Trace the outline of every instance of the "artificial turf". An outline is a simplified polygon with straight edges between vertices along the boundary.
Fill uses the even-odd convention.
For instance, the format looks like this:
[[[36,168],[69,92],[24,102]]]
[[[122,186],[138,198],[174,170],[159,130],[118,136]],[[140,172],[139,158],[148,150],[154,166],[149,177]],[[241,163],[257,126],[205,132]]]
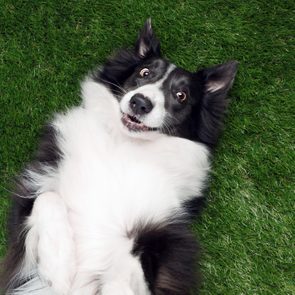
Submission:
[[[295,164],[294,139],[295,135],[294,58],[294,1],[166,1],[129,1],[84,1],[20,1],[0,0],[0,188],[0,254],[4,254],[6,241],[4,227],[11,180],[31,157],[36,146],[39,131],[44,123],[55,112],[77,103],[79,99],[79,81],[87,71],[104,60],[114,49],[132,44],[139,29],[147,17],[151,16],[155,30],[162,42],[162,48],[165,55],[178,65],[192,70],[234,59],[239,61],[239,71],[231,95],[232,101],[226,121],[224,133],[215,154],[208,205],[201,218],[193,224],[193,229],[201,243],[203,250],[201,265],[203,276],[202,294],[295,294],[294,205],[294,186]]]

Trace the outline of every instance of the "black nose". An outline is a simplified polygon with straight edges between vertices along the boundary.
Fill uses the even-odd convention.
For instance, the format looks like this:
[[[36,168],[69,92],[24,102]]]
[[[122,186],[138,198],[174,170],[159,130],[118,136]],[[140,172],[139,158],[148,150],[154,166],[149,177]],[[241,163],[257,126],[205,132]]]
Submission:
[[[136,94],[132,96],[129,103],[130,105],[130,107],[134,113],[134,114],[139,115],[144,115],[150,113],[153,108],[153,106],[150,100],[143,95],[141,94]]]

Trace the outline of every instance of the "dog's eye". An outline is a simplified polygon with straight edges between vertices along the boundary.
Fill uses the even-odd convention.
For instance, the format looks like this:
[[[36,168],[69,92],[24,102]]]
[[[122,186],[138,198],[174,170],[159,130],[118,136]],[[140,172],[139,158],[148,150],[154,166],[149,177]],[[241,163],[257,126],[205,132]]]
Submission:
[[[140,76],[143,77],[147,77],[150,73],[149,69],[147,68],[143,68],[139,73]]]
[[[183,92],[180,91],[176,93],[177,99],[180,103],[183,103],[185,100],[186,102],[187,96],[185,92]]]

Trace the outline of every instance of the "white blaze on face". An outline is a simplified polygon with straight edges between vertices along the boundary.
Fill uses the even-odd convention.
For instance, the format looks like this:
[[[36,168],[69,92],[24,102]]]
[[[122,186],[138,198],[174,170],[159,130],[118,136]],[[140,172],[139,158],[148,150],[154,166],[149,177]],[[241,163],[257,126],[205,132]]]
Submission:
[[[164,82],[172,71],[177,67],[174,65],[170,65],[167,70],[164,76],[159,80],[153,83],[144,85],[133,90],[124,95],[120,103],[120,107],[122,112],[132,115],[132,111],[129,103],[132,96],[139,93],[143,95],[149,99],[152,103],[154,107],[151,112],[145,115],[140,117],[140,121],[145,125],[152,128],[158,128],[162,126],[166,114],[165,105],[165,99],[163,91],[161,88]]]

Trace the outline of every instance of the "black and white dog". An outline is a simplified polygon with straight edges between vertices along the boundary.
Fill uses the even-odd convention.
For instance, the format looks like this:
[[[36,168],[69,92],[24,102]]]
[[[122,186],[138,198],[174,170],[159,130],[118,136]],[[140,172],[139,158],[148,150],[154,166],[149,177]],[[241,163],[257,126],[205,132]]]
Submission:
[[[160,56],[160,45],[152,30],[150,19],[145,25],[133,49],[121,51],[106,62],[104,66],[88,75],[82,84],[82,104],[56,116],[46,129],[35,159],[20,176],[16,192],[13,196],[13,205],[9,221],[9,250],[3,265],[1,281],[6,294],[137,295],[187,295],[196,279],[194,272],[195,266],[196,244],[188,228],[188,222],[193,211],[192,204],[201,197],[206,184],[210,167],[210,152],[216,144],[228,102],[226,95],[232,85],[237,69],[237,63],[233,61],[193,73],[177,67]]]

